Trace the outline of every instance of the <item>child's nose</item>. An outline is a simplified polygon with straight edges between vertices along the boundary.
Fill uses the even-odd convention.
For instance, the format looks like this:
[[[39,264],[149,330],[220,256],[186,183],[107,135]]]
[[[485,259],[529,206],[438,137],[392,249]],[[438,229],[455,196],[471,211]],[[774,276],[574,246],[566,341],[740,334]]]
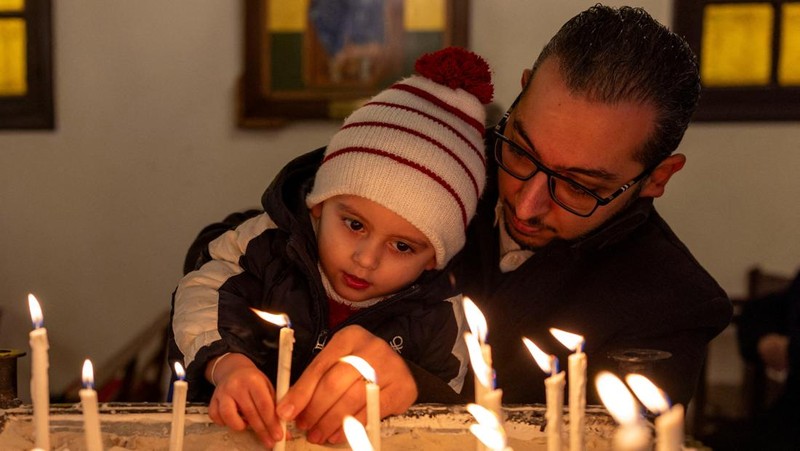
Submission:
[[[380,258],[380,244],[371,242],[370,240],[363,240],[355,250],[352,257],[355,262],[360,266],[372,270],[377,268]]]

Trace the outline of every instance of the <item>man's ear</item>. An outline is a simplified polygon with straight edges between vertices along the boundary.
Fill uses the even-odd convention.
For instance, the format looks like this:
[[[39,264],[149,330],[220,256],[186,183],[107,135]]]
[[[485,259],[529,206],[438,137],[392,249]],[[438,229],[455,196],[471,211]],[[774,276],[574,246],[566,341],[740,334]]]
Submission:
[[[524,90],[528,84],[532,75],[532,70],[528,68],[523,71],[521,79],[521,88]]]
[[[673,175],[684,167],[687,158],[682,154],[673,154],[668,157],[659,164],[644,181],[644,185],[638,197],[651,197],[656,198],[662,196],[665,190],[665,186]]]

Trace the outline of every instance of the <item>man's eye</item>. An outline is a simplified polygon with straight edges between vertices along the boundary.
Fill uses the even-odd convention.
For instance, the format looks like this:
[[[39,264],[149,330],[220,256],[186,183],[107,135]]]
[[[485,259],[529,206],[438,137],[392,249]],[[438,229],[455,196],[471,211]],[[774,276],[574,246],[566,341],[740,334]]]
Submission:
[[[346,218],[345,217],[344,221],[349,228],[354,231],[359,231],[363,229],[364,228],[363,224],[359,221],[354,219]]]
[[[526,152],[522,149],[516,146],[506,143],[509,151],[517,157],[523,157],[527,155],[527,152]]]

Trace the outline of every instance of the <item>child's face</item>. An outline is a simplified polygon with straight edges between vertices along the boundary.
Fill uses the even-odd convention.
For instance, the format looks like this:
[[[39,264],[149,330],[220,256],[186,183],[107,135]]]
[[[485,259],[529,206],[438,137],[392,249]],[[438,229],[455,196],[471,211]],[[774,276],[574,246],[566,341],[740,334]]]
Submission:
[[[358,196],[340,195],[328,199],[312,208],[312,214],[320,220],[318,232],[318,243],[321,267],[335,290],[339,295],[352,302],[359,302],[396,292],[409,285],[421,275],[423,271],[435,267],[435,252],[431,244],[424,234],[403,218],[379,204]]]

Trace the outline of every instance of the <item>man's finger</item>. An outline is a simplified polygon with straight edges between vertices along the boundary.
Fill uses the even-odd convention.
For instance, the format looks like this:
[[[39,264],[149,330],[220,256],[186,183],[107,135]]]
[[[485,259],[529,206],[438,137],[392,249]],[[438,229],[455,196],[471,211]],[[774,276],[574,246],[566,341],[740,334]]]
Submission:
[[[365,383],[360,380],[352,384],[343,394],[331,408],[326,411],[313,426],[310,430],[311,434],[319,438],[319,443],[323,443],[331,438],[342,426],[345,416],[357,411],[356,418],[364,424],[366,420],[366,406]]]
[[[318,389],[314,391],[306,407],[296,419],[298,427],[302,429],[308,429],[314,427],[321,417],[333,406],[339,402],[341,397],[346,395],[353,385],[362,381],[360,374],[349,364],[338,362],[338,364],[333,366],[322,378],[318,385]]]

